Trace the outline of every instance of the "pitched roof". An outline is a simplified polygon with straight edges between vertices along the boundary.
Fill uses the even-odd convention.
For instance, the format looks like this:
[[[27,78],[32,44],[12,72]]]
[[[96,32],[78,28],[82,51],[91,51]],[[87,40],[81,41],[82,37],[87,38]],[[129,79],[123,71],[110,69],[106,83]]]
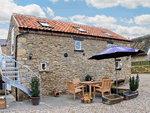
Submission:
[[[7,39],[0,39],[0,45],[2,46],[6,46],[6,43]]]
[[[32,16],[23,15],[17,14],[13,14],[13,15],[16,19],[18,23],[20,28],[27,28],[31,29],[46,30],[60,32],[71,33],[83,35],[94,36],[100,37],[104,37],[113,39],[117,39],[121,40],[130,41],[130,39],[127,39],[107,29],[94,27],[84,25],[80,25],[72,23],[65,22],[53,20],[42,18],[40,18]],[[51,27],[52,28],[48,27],[41,27],[43,26],[39,24],[39,21],[45,22],[49,24]],[[79,27],[84,30],[87,32],[82,32],[78,30],[75,28],[73,27]],[[102,32],[103,31],[104,31],[112,35],[113,35],[113,37],[108,35],[107,34]]]
[[[130,41],[132,41],[131,46],[133,48],[135,48],[143,50],[144,50],[147,54],[150,47],[150,34],[148,35],[143,36],[135,38],[134,38]]]

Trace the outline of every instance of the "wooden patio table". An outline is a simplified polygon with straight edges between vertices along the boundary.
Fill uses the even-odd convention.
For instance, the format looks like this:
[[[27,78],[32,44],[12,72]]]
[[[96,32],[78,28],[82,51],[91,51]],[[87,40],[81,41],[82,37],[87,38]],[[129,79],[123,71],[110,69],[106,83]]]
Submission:
[[[101,84],[103,83],[99,81],[84,81],[86,82],[81,82],[78,84],[84,85],[88,85],[89,87],[89,94],[90,92],[89,96],[91,97],[91,86],[98,84],[102,85]]]

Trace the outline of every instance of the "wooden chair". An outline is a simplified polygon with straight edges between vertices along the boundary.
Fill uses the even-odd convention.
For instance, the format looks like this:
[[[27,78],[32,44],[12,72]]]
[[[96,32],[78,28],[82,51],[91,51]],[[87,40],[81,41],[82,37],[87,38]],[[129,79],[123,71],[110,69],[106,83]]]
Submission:
[[[82,90],[80,86],[76,87],[74,85],[72,81],[68,81],[70,82],[67,82],[68,90],[68,100],[69,98],[70,93],[74,94],[74,100],[75,102],[75,97],[77,93],[81,93],[82,92],[84,96],[84,87],[82,87]]]
[[[97,91],[102,93],[102,98],[104,96],[104,92],[109,92],[110,95],[111,93],[111,80],[109,79],[103,79],[101,88],[100,85],[99,88],[95,88],[98,87],[98,86],[95,87],[94,85],[94,99],[95,97],[96,90]]]
[[[102,80],[103,82],[103,79],[110,79],[107,77],[103,77]]]
[[[98,84],[94,85],[94,86],[99,88],[102,84]],[[105,79],[110,79],[106,77],[104,77],[103,76],[102,81]]]
[[[75,87],[81,86],[79,85],[80,81],[80,78],[75,78],[74,80],[73,78],[73,83]]]

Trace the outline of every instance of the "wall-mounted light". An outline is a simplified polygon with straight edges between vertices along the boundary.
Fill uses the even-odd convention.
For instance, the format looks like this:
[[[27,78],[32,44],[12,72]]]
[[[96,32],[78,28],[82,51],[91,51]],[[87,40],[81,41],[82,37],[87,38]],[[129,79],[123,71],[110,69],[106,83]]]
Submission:
[[[31,60],[33,55],[31,52],[29,55],[29,60]]]
[[[127,61],[129,58],[129,56],[127,56],[126,59]]]

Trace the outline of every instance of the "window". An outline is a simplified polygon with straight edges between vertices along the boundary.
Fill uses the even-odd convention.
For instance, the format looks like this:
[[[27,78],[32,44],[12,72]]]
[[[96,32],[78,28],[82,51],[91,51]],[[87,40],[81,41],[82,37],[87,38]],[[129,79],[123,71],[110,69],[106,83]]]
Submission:
[[[113,42],[109,41],[107,41],[108,45],[108,49],[112,47],[113,46]]]
[[[85,33],[87,32],[83,29],[79,27],[73,27],[75,28],[82,32],[86,32]]]
[[[50,27],[51,29],[51,27],[48,23],[40,21],[38,21],[42,26],[43,27]]]
[[[46,63],[41,63],[41,70],[46,70],[47,66],[46,68]]]
[[[101,31],[111,37],[115,37],[114,36],[104,31]]]
[[[120,63],[121,59],[116,59],[116,68],[117,70],[121,70],[120,65]]]
[[[76,41],[75,44],[75,49],[77,50],[81,50],[81,41]]]
[[[11,31],[11,55],[13,55],[14,43],[14,26]]]
[[[85,51],[80,49],[82,49],[81,44],[81,42],[84,40],[80,38],[74,38],[75,42],[75,50],[73,51],[78,52],[83,52]]]
[[[112,44],[108,44],[108,48],[111,48],[112,46]]]

